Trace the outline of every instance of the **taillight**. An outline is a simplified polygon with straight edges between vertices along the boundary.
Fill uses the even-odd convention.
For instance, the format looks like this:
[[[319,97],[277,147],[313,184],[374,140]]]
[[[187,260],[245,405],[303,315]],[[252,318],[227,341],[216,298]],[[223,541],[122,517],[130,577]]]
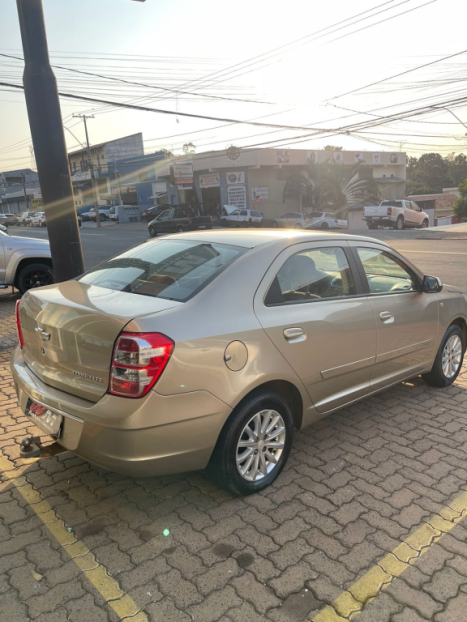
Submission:
[[[20,348],[23,349],[24,343],[21,326],[19,312],[20,302],[22,301],[18,300],[16,302],[15,313],[17,332]]]
[[[161,376],[171,356],[174,346],[174,342],[166,336],[159,333],[130,333],[122,332],[118,338],[114,348],[112,362],[109,391],[113,395],[131,398],[139,398],[147,394]]]
[[[250,216],[249,221],[250,222],[252,222],[252,218]]]
[[[392,209],[393,208],[389,207],[387,209],[387,214],[388,216],[392,214]]]

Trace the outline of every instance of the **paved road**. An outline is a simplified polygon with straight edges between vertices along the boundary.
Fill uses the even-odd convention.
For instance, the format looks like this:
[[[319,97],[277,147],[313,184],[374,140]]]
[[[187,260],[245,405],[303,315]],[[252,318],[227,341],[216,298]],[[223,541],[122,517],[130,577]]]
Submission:
[[[439,276],[442,281],[459,287],[467,294],[467,224],[462,226],[443,230],[419,230],[398,232],[391,230],[368,231],[367,229],[352,233],[366,235],[387,241],[427,274]],[[95,224],[82,223],[81,234],[86,266],[89,269],[106,259],[148,239],[146,224],[140,223],[125,225],[111,225],[97,229]],[[47,230],[16,227],[10,227],[11,235],[23,235],[32,237],[47,238]]]

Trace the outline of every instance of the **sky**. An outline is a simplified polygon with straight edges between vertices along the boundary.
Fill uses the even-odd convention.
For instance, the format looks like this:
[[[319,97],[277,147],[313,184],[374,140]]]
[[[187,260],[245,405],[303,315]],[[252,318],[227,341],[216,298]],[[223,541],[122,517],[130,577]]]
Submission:
[[[60,99],[68,150],[79,149],[85,141],[83,123],[72,114],[95,114],[88,122],[90,142],[94,144],[142,131],[146,154],[164,148],[179,153],[186,142],[193,142],[198,153],[231,145],[320,149],[329,144],[352,150],[389,151],[401,150],[417,156],[429,151],[462,153],[467,143],[467,71],[467,53],[389,80],[385,79],[464,50],[467,7],[464,0],[335,0],[331,2],[250,0],[222,3],[211,0],[147,0],[143,3],[126,0],[81,0],[79,4],[66,0],[43,0],[51,63],[63,67],[55,70],[60,91],[116,102],[139,104],[176,113],[171,115],[118,108],[102,104]],[[0,85],[0,171],[34,166],[26,108],[22,91]],[[22,47],[15,0],[1,0],[0,53],[22,57]],[[22,61],[0,56],[0,82],[22,84]],[[299,127],[311,130],[275,128],[188,117],[183,114]],[[381,119],[395,113],[405,116],[410,111],[423,113],[401,120]],[[76,74],[63,68],[85,71],[105,77]],[[107,77],[139,83],[131,84],[111,80]]]

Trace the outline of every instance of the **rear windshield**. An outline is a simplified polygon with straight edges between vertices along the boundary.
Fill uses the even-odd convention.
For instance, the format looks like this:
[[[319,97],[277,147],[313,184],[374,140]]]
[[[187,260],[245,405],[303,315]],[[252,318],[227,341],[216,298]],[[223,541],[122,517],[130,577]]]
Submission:
[[[255,211],[253,210],[249,213],[251,213],[251,216],[256,217],[261,217],[262,215],[259,211]]]
[[[398,207],[402,207],[402,203],[401,201],[393,200],[385,200],[387,201],[382,201],[381,206],[387,206]]]
[[[144,244],[101,264],[80,278],[79,281],[108,289],[184,302],[194,296],[221,272],[248,250],[244,248],[222,244],[179,240],[160,240],[160,241]]]

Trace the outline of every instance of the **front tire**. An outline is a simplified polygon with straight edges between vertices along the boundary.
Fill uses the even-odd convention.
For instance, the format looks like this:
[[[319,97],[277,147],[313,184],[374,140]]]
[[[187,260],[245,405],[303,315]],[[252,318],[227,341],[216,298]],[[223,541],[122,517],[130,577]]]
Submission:
[[[151,237],[157,237],[157,233],[155,229],[153,227],[149,227],[148,230]]]
[[[369,223],[368,224],[368,229],[373,230],[374,230],[378,229],[378,225],[377,224]]]
[[[220,435],[210,463],[214,477],[220,485],[236,495],[247,495],[256,493],[266,488],[276,479],[284,467],[291,449],[294,431],[293,419],[289,405],[281,396],[269,391],[261,391],[253,395],[237,407],[230,416]]]
[[[222,227],[226,227],[224,228],[228,227],[228,224],[226,220],[224,219],[222,219],[221,222]]]
[[[325,222],[323,222],[321,226],[321,229],[324,230],[328,230],[329,228],[329,224]]]
[[[272,224],[273,229],[274,228],[278,228],[279,227],[279,223],[276,221],[275,220]]]
[[[423,221],[421,227],[424,228],[428,228],[429,224],[429,221],[427,219],[423,219],[425,220]]]
[[[178,226],[176,229],[176,233],[183,233],[184,231],[184,230],[182,226]]]
[[[41,287],[52,284],[55,282],[53,271],[48,264],[34,263],[26,266],[21,270],[17,278],[16,285],[22,296],[27,291],[32,288]]]
[[[451,385],[456,379],[461,370],[465,351],[465,339],[462,329],[457,325],[453,324],[447,330],[444,336],[438,351],[431,371],[421,376],[428,385],[442,388]]]

